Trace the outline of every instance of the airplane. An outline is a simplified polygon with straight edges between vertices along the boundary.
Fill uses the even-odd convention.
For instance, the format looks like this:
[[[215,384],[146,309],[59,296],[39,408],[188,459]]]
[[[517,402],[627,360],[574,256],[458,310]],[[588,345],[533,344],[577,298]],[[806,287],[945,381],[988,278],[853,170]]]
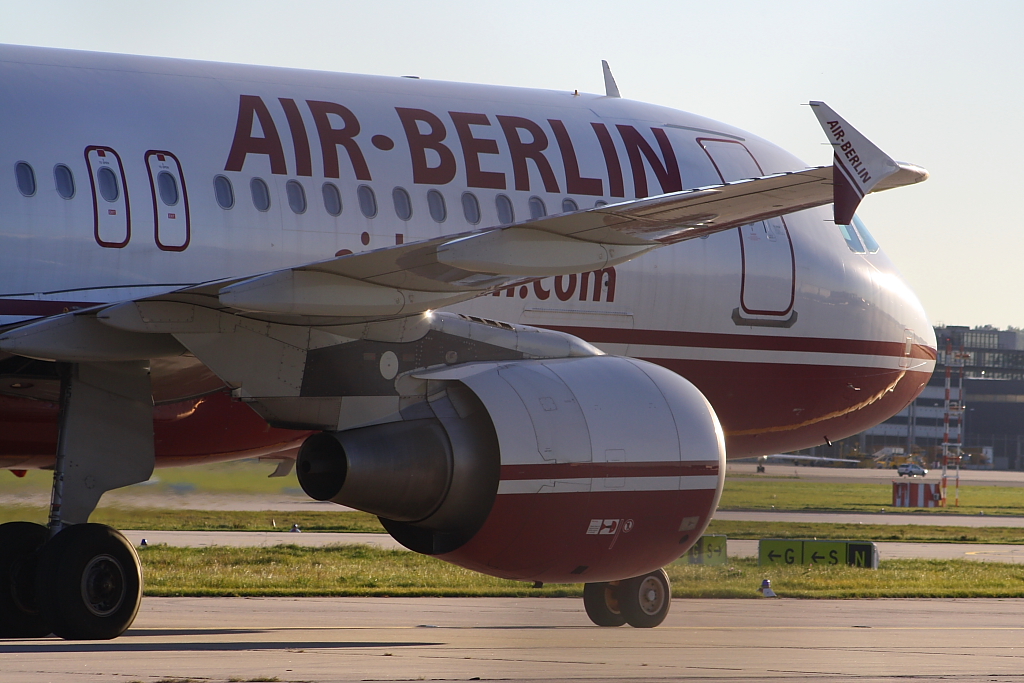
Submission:
[[[54,470],[48,526],[16,521],[0,526],[0,636],[114,639],[131,625],[141,601],[142,575],[136,550],[118,531],[87,521],[105,491],[150,479],[154,468],[250,457],[292,459],[307,495],[373,513],[403,546],[485,574],[533,583],[584,583],[584,610],[598,626],[656,627],[667,615],[672,593],[663,567],[685,553],[707,527],[722,493],[726,459],[797,450],[852,435],[897,413],[922,391],[935,365],[935,338],[922,306],[855,212],[864,195],[926,180],[923,168],[893,160],[825,103],[809,102],[833,151],[829,165],[811,167],[761,137],[697,115],[623,98],[606,63],[604,94],[491,86],[0,45],[0,400],[0,468]]]

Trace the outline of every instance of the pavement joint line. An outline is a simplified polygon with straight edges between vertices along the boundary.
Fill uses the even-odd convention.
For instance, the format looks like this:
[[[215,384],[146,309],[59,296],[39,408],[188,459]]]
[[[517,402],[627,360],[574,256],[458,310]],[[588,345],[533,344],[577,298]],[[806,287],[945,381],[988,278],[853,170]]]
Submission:
[[[810,626],[776,626],[768,625],[746,626],[667,626],[661,625],[656,632],[673,631],[750,631],[773,630],[810,631],[867,629],[881,631],[933,630],[939,631],[1024,631],[1024,625],[1018,627],[982,626],[876,626],[852,625],[830,626],[826,625]],[[237,627],[225,626],[188,628],[192,632],[235,630],[251,632],[243,635],[256,635],[279,632],[368,630],[416,630],[424,627],[418,626],[279,626],[269,627],[251,626]],[[556,629],[560,631],[569,630],[583,630],[607,633],[602,627],[585,625],[581,626],[567,625],[569,626],[524,626],[520,627],[498,626],[432,626],[430,630],[491,631],[528,630],[533,631]],[[149,638],[166,637],[190,637],[191,633],[171,636],[141,634],[130,628],[123,637]],[[50,639],[34,639],[40,642],[57,642]],[[179,630],[168,627],[154,630]],[[679,598],[673,602],[684,602],[686,598]],[[882,600],[903,600],[898,598]]]

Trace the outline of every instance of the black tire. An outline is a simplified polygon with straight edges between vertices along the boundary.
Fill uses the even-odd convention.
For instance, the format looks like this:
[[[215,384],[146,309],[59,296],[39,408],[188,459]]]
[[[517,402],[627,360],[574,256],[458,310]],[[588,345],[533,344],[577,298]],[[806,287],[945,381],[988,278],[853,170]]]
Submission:
[[[118,637],[131,625],[139,609],[142,593],[142,573],[137,553],[129,541],[117,531],[104,525],[87,523],[67,527],[47,543],[40,554],[37,572],[36,597],[39,608],[48,618],[54,634],[69,640],[104,640]]]
[[[15,521],[0,525],[0,638],[40,638],[50,634],[51,630],[45,615],[37,606],[35,594],[36,563],[38,552],[47,541],[49,536],[47,528],[41,525],[28,522]]]
[[[584,605],[587,614],[594,624],[604,627],[618,627],[626,623],[626,619],[620,611],[618,601],[618,583],[598,582],[600,583],[587,583],[584,587]]]
[[[652,628],[662,623],[667,616],[671,603],[671,589],[668,577],[662,568],[645,575],[622,581],[618,590],[619,605],[626,622],[637,628]]]

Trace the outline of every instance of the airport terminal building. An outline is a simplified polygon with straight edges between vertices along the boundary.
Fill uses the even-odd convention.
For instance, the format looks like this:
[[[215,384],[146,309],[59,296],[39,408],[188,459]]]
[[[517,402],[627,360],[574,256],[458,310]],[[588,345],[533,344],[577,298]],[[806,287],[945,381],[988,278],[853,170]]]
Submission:
[[[887,421],[845,441],[842,447],[871,455],[885,448],[903,448],[905,452],[918,453],[927,462],[932,462],[940,451],[944,434],[946,369],[950,365],[952,410],[950,440],[956,441],[956,412],[962,362],[962,433],[964,450],[972,466],[1024,471],[1024,330],[945,326],[935,328],[938,352],[936,369],[928,386],[915,402]],[[953,349],[953,355],[947,359],[947,344]]]

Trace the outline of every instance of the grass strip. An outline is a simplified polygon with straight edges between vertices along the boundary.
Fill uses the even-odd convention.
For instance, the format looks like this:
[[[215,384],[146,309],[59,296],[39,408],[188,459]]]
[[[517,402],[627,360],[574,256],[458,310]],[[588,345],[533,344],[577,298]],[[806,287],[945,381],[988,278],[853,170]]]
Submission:
[[[153,546],[140,549],[146,580],[146,596],[306,596],[581,597],[582,584],[548,585],[535,590],[531,584],[484,576],[430,557],[407,552],[376,549],[365,546],[241,548],[176,548]],[[758,566],[754,558],[736,558],[726,566],[714,567],[674,564],[666,568],[673,582],[674,598],[757,598],[761,580],[768,577],[779,596],[802,598],[911,598],[1024,597],[1024,566],[963,560],[884,560],[878,570],[843,567]]]
[[[111,508],[98,508],[91,516],[89,521],[108,525],[118,529],[135,529],[171,531],[287,531],[296,522],[303,531],[378,533],[386,533],[375,515],[356,511],[312,511],[304,512],[195,510],[181,510],[146,508]],[[0,523],[21,520],[45,524],[47,515],[46,508],[23,506],[0,507]]]
[[[934,526],[913,524],[903,525],[886,525],[831,523],[771,522],[737,521],[712,519],[706,534],[723,534],[732,539],[792,538],[815,538],[823,540],[842,540],[884,542],[906,542],[1020,544],[1024,543],[1024,528],[1006,527],[957,527],[954,518],[949,526]]]
[[[892,508],[890,484],[844,483],[829,483],[766,478],[762,479],[727,477],[719,508],[725,510],[827,511],[840,512],[883,512],[898,514],[902,511],[915,513],[948,514],[1024,515],[1024,487],[981,486],[960,487],[961,507],[952,507],[953,499],[948,500],[949,507],[924,509]]]

